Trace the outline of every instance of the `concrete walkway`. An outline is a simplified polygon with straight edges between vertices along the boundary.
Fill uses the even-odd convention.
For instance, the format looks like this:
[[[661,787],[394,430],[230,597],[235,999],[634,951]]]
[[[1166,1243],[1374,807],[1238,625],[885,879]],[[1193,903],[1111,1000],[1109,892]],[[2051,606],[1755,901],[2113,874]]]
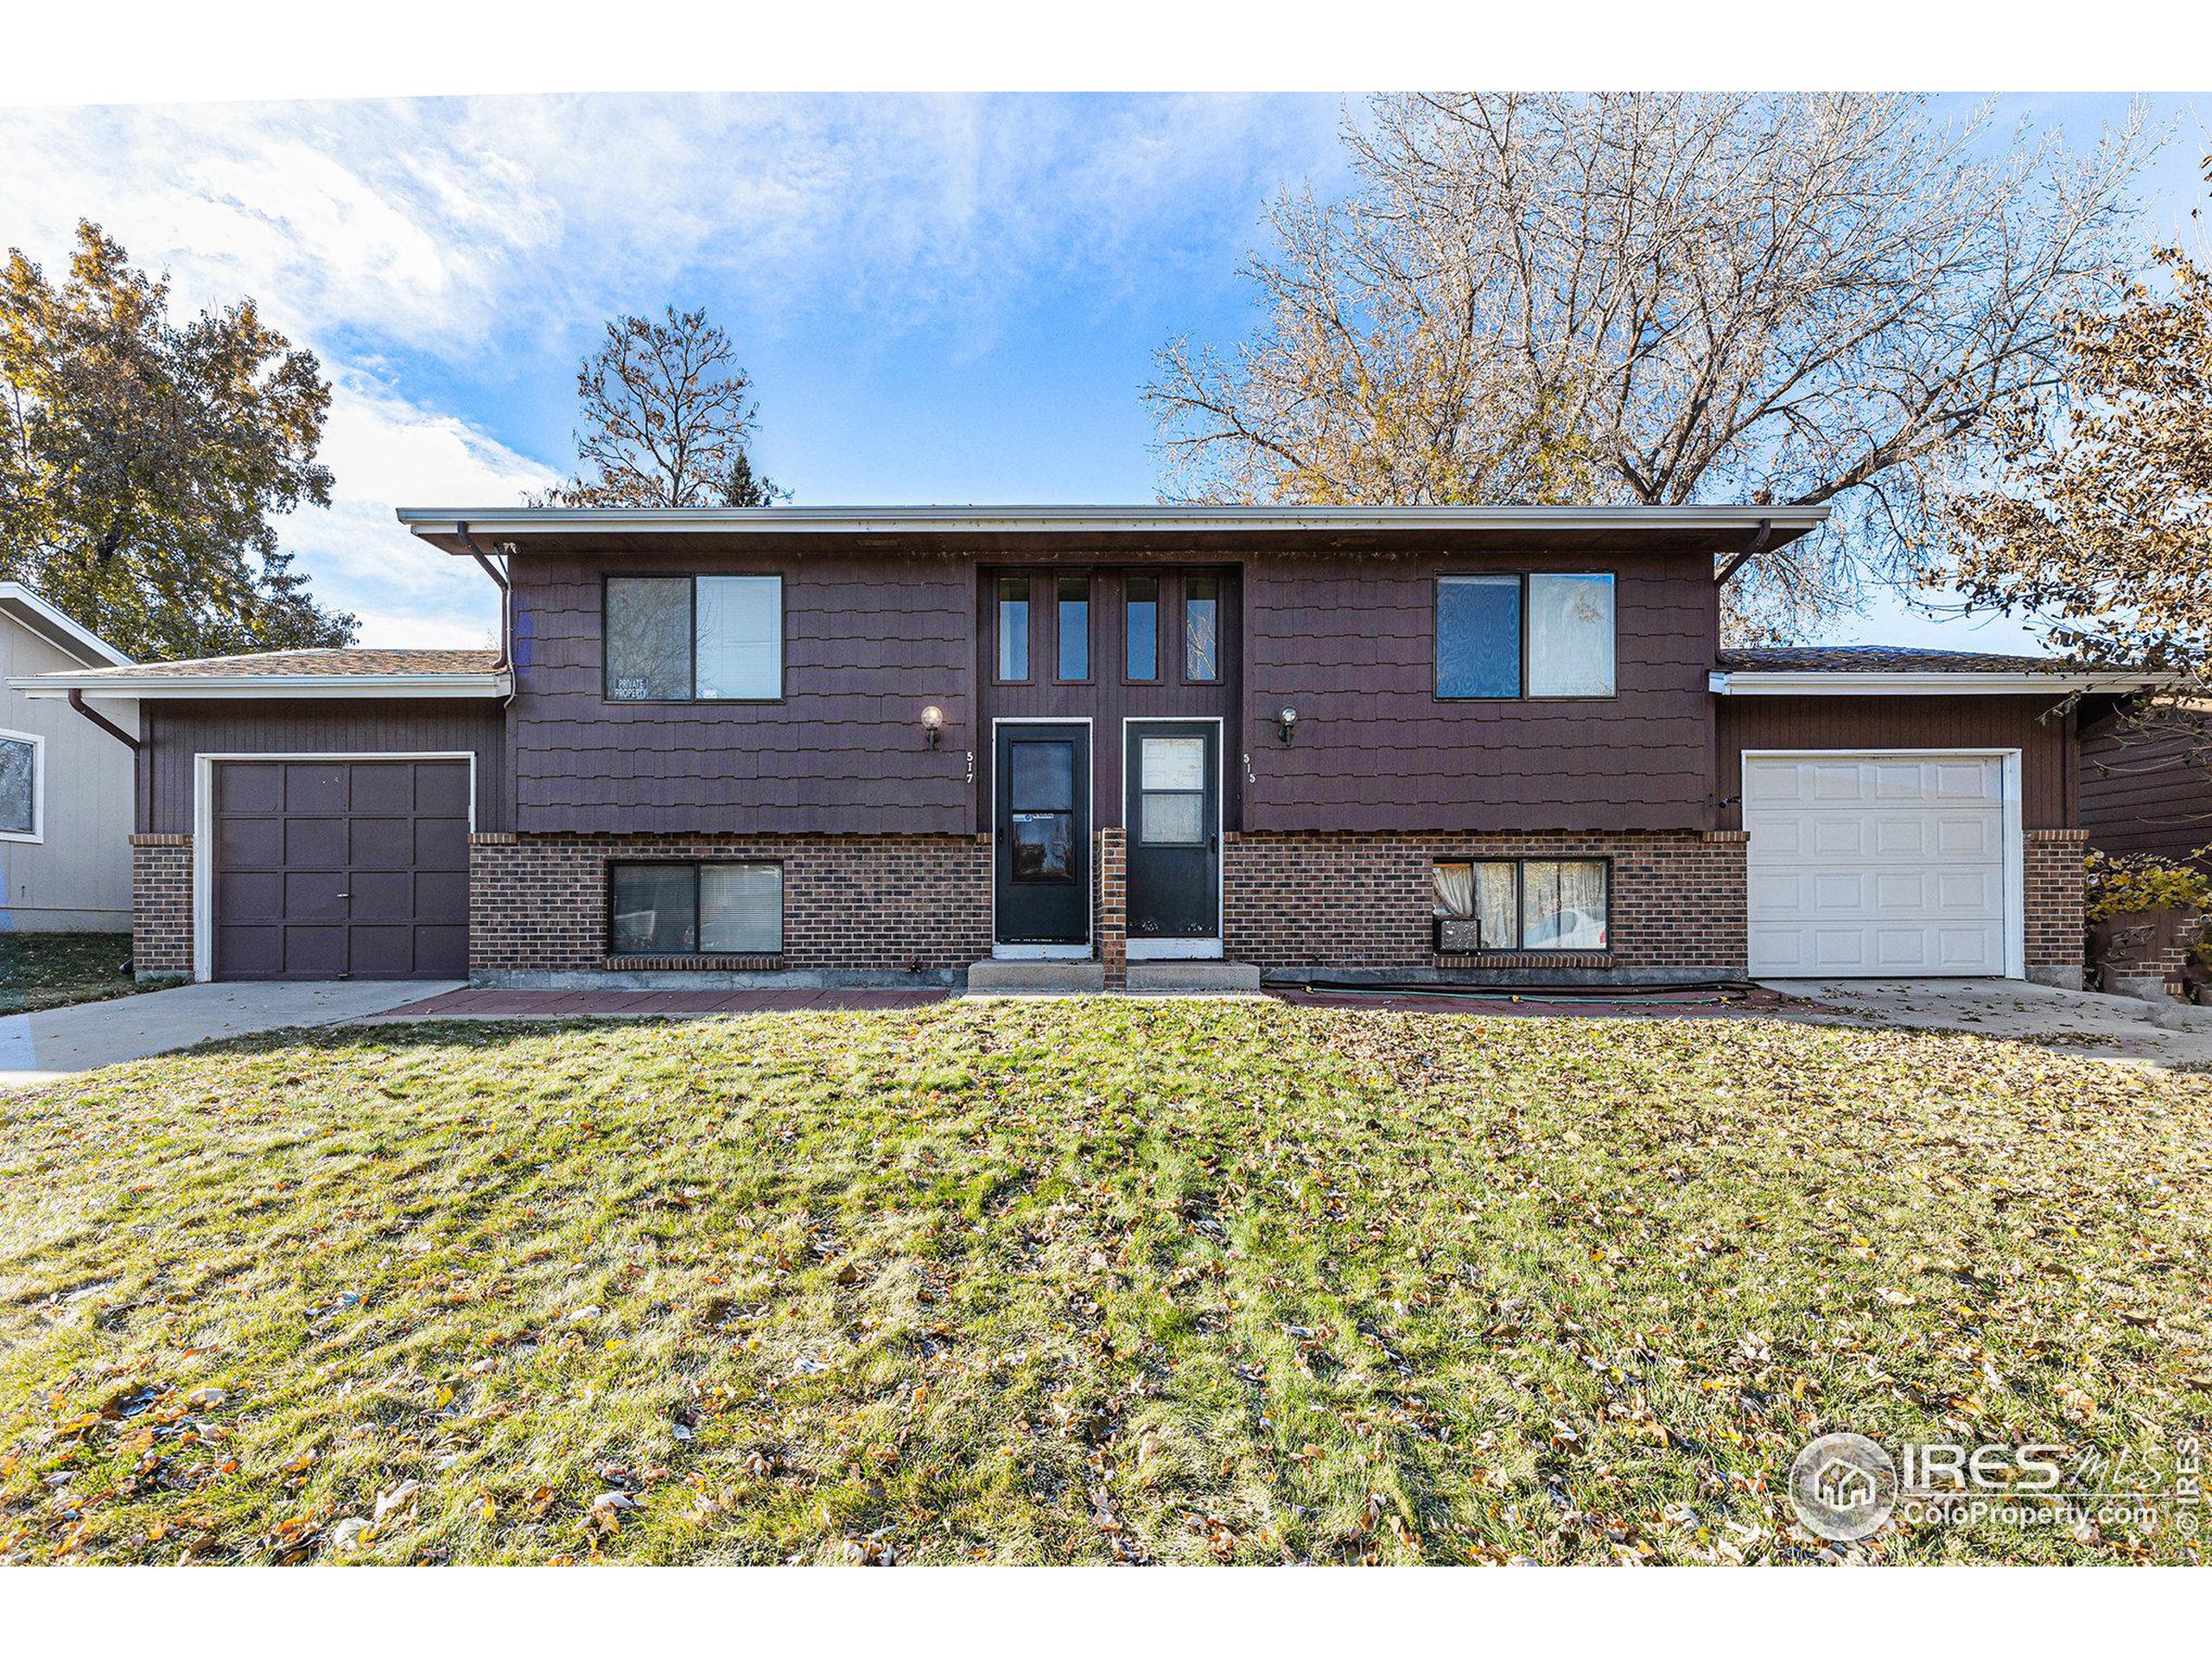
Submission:
[[[207,1041],[286,1028],[321,1027],[356,1020],[463,987],[457,982],[346,982],[204,983],[0,1018],[0,1090],[46,1084],[95,1069],[181,1049]]]
[[[2165,1067],[2212,1065],[2212,1011],[2174,1002],[2156,1003],[2124,996],[2055,988],[2018,980],[1853,980],[1763,982],[1792,1001],[1778,1011],[1779,1016],[1815,1023],[1963,1032],[2031,1043],[2074,1056],[2129,1060]]]

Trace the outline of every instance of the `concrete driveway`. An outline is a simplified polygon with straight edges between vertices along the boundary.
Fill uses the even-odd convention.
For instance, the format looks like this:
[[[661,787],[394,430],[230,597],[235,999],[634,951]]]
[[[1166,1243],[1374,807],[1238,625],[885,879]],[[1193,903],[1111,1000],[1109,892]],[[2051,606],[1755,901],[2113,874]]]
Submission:
[[[1853,980],[1761,982],[1794,1001],[1776,1011],[1778,1016],[1815,1023],[1965,1032],[2032,1043],[2079,1057],[2126,1059],[2163,1066],[2212,1065],[2212,1010],[2096,993],[2063,990],[2016,980]]]
[[[323,1027],[361,1019],[464,987],[461,982],[344,982],[196,984],[40,1012],[0,1016],[0,1090],[38,1086],[102,1067],[193,1046],[207,1041],[287,1028]]]

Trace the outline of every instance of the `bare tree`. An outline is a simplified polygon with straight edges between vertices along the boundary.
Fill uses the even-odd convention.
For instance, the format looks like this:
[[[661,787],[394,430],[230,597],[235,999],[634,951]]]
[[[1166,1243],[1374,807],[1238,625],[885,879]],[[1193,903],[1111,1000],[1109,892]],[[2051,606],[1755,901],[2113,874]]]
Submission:
[[[1852,602],[1866,580],[1901,575],[1924,556],[1940,485],[1984,459],[1989,415],[2051,382],[2060,353],[2057,312],[2116,274],[2113,237],[2142,142],[2135,120],[2080,155],[2048,138],[1978,159],[1985,116],[1953,130],[1935,126],[1922,99],[1891,96],[1452,95],[1385,96],[1346,135],[1359,188],[1338,204],[1287,194],[1269,213],[1278,250],[1249,263],[1267,310],[1256,334],[1225,354],[1174,341],[1148,394],[1160,426],[1166,494],[1191,500],[1424,503],[1537,501],[1836,503],[1831,531],[1758,559],[1731,588],[1736,635],[1790,633]]]
[[[582,469],[570,481],[533,499],[533,505],[581,506],[764,506],[788,495],[754,473],[747,446],[755,431],[757,407],[749,396],[751,384],[725,331],[709,321],[703,309],[679,313],[671,307],[664,322],[626,314],[607,322],[601,349],[582,365],[577,377],[582,427],[575,433]]]

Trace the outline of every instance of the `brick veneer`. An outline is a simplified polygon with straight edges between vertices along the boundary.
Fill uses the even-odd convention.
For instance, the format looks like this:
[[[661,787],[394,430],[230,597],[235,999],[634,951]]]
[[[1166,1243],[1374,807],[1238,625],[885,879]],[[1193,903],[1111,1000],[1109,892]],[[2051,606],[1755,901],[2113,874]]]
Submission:
[[[190,974],[194,969],[192,837],[181,834],[134,834],[130,837],[133,866],[133,962],[137,977],[148,978]]]
[[[961,968],[991,953],[989,843],[986,837],[925,836],[585,836],[485,833],[471,836],[471,973],[587,973],[645,969],[929,972]],[[784,874],[783,951],[774,957],[631,959],[607,955],[606,868],[611,860],[762,859],[781,862]]]
[[[2024,882],[2025,892],[2025,967],[2029,979],[2076,989],[2082,986],[2087,937],[2084,898],[2087,830],[2035,830],[2024,833]]]
[[[1126,988],[1127,976],[1126,830],[1119,826],[1103,830],[1098,833],[1097,879],[1095,937],[1096,953],[1103,969],[1105,988],[1110,991]]]
[[[1566,974],[1621,978],[1744,975],[1747,959],[1743,831],[1561,835],[1515,834],[1235,835],[1225,841],[1224,950],[1229,958],[1269,968],[1545,969]],[[1437,957],[1433,950],[1431,864],[1440,859],[1608,857],[1613,867],[1608,950],[1553,957]]]

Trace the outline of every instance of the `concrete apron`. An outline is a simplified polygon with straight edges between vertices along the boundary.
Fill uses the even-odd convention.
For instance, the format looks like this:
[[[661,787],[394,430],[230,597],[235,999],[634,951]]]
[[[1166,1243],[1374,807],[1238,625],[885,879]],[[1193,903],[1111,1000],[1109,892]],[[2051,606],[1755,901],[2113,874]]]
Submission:
[[[197,984],[33,1013],[0,1016],[0,1089],[42,1086],[99,1069],[229,1038],[292,1028],[315,1028],[359,1020],[463,987],[462,982],[344,981]]]

